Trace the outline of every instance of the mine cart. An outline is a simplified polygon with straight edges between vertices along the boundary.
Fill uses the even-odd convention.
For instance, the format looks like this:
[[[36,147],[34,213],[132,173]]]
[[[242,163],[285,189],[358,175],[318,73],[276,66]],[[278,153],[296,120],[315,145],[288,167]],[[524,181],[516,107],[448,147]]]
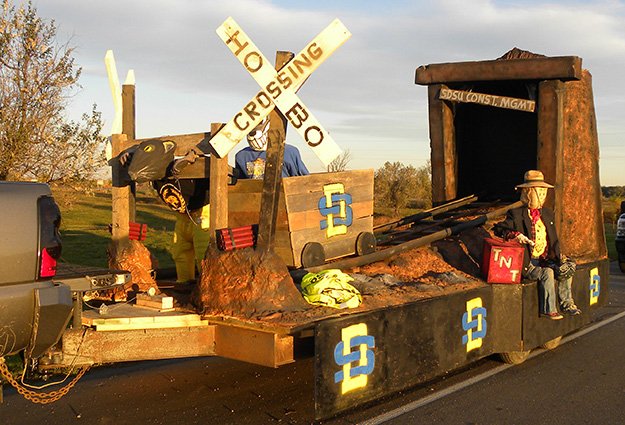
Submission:
[[[282,183],[276,227],[276,240],[274,249],[288,267],[307,267],[321,265],[327,260],[354,254],[364,254],[372,252],[374,248],[373,225],[373,170],[350,171],[283,178]],[[237,183],[228,187],[228,227],[234,228],[258,224],[259,220],[262,186],[262,180],[238,180]]]

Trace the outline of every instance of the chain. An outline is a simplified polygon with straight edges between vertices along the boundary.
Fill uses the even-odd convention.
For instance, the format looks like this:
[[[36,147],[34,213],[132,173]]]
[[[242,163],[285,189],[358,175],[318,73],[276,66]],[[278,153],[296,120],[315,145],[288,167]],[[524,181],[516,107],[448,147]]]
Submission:
[[[46,404],[54,402],[58,400],[68,393],[76,384],[81,377],[87,372],[90,367],[89,365],[82,367],[76,376],[64,387],[58,390],[45,393],[36,392],[28,389],[17,381],[10,372],[4,358],[0,358],[0,373],[17,391],[20,395],[34,403],[41,404]]]

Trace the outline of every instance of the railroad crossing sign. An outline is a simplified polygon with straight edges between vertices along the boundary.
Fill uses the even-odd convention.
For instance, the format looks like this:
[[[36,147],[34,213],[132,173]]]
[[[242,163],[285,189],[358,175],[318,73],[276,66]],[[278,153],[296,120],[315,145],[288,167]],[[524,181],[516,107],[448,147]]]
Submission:
[[[301,51],[280,70],[276,70],[234,20],[230,17],[216,30],[219,36],[262,88],[216,135],[211,138],[210,143],[220,157],[224,157],[241,140],[268,115],[275,106],[277,107],[318,157],[326,166],[342,152],[340,148],[295,93],[315,69],[352,35],[337,18],[318,35]]]

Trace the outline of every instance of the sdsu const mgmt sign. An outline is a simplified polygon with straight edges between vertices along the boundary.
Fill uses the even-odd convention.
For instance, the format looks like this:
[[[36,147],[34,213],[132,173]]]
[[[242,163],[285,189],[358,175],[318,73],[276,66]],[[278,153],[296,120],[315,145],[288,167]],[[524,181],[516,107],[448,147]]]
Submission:
[[[441,88],[439,94],[439,99],[466,103],[474,103],[496,107],[518,110],[529,112],[535,112],[535,101],[524,99],[514,98],[487,94],[467,91],[454,90],[446,88]]]
[[[317,67],[352,35],[339,20],[335,20],[279,71],[276,71],[266,58],[232,18],[228,18],[217,30],[217,33],[234,55],[262,88],[209,142],[222,158],[253,128],[258,125],[270,112],[276,106],[326,166],[342,152],[329,134],[299,98],[296,92]]]

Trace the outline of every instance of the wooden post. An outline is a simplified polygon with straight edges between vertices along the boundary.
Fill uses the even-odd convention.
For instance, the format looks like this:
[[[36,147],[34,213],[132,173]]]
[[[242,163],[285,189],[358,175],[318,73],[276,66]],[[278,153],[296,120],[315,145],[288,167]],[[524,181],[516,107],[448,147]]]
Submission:
[[[136,125],[135,112],[135,84],[124,84],[122,87],[122,133],[126,135],[128,140],[133,140],[136,138],[135,129]],[[129,221],[136,221],[136,186],[134,182],[129,185],[128,204],[129,211],[128,213]]]
[[[557,108],[556,134],[555,180],[553,184],[555,187],[555,200],[554,204],[555,214],[555,227],[559,235],[562,235],[563,216],[564,170],[564,109],[564,98],[566,94],[566,88],[565,83],[561,83],[555,91]]]
[[[129,226],[129,212],[130,186],[120,186],[118,172],[119,174],[119,166],[116,164],[112,166],[113,177],[112,198],[112,238],[113,242],[128,242]],[[113,160],[114,162],[121,152],[121,147],[127,138],[125,134],[113,134],[111,139]]]
[[[538,109],[537,138],[537,169],[542,171],[546,181],[554,185],[558,184],[558,175],[561,175],[562,169],[558,170],[558,163],[562,161],[562,158],[558,156],[562,152],[558,152],[559,146],[559,141],[562,136],[562,119],[559,102],[559,95],[564,89],[564,82],[557,80],[548,80],[539,82],[538,89]],[[556,191],[549,191],[544,205],[558,211],[555,207]]]
[[[228,160],[227,156],[220,159],[216,153],[211,152],[209,167],[210,188],[209,191],[210,213],[210,230],[213,235],[210,242],[213,246],[216,246],[215,230],[228,227]],[[211,123],[211,134],[217,134],[220,129],[224,124],[222,123]]]
[[[280,195],[281,178],[284,154],[284,148],[286,132],[286,119],[275,107],[270,114],[270,125],[269,136],[261,200],[261,208],[259,222],[257,249],[262,252],[267,252],[273,250],[274,244],[276,222]],[[279,70],[295,55],[290,52],[279,51],[276,55],[276,69]]]
[[[452,110],[446,102],[438,98],[439,91],[444,85],[429,85],[428,90],[429,122],[431,151],[432,185],[432,197],[433,205],[443,204],[457,197],[457,163],[455,133],[453,114]]]

